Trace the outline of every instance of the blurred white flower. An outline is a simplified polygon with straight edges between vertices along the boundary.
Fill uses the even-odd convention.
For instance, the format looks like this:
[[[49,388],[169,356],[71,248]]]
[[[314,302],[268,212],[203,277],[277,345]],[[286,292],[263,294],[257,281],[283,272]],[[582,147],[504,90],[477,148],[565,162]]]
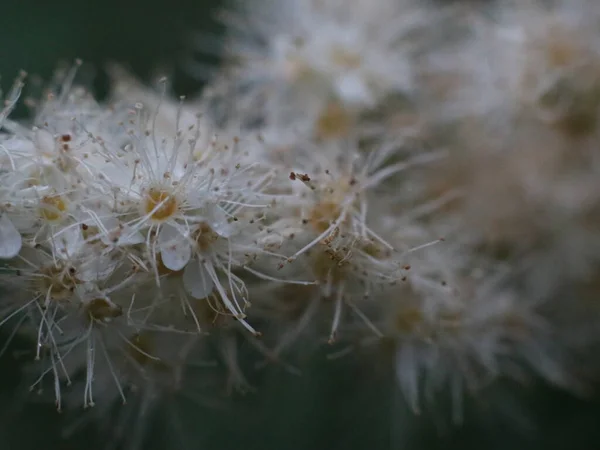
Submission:
[[[0,299],[0,327],[12,337],[19,333],[31,340],[40,372],[31,389],[42,390],[49,378],[58,408],[97,405],[99,414],[108,415],[113,401],[137,397],[140,411],[130,441],[138,445],[150,410],[201,383],[202,376],[186,377],[188,369],[203,366],[210,333],[227,374],[219,380],[229,388],[248,389],[237,346],[240,335],[267,358],[296,374],[299,370],[285,361],[295,343],[308,350],[323,342],[350,344],[338,354],[374,343],[392,344],[397,381],[415,413],[445,389],[453,399],[455,420],[460,421],[462,397],[505,375],[521,381],[530,371],[561,387],[584,392],[569,353],[587,354],[597,336],[592,326],[600,311],[587,302],[596,297],[600,238],[600,161],[597,142],[600,120],[600,53],[597,4],[593,0],[505,2],[439,8],[413,0],[236,0],[223,18],[228,26],[227,65],[200,97],[173,99],[166,79],[160,79],[155,89],[144,86],[119,67],[110,68],[113,86],[109,101],[99,101],[75,80],[80,63],[62,73],[40,100],[26,99],[34,114],[30,121],[9,118],[22,91],[23,75],[17,79],[0,112],[0,286],[7,294]],[[557,298],[569,290],[568,302]]]

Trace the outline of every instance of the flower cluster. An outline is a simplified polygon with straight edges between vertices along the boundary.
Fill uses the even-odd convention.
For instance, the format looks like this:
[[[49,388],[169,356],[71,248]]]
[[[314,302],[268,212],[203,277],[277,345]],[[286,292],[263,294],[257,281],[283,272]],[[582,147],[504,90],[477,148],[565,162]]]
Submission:
[[[571,357],[586,351],[599,310],[589,299],[598,296],[597,269],[600,241],[600,169],[597,140],[600,124],[600,50],[597,30],[598,10],[593,1],[511,2],[442,6],[409,0],[243,0],[222,15],[230,30],[226,40],[226,65],[198,101],[173,100],[162,79],[157,90],[145,87],[115,68],[113,96],[101,103],[75,81],[77,67],[65,72],[60,83],[35,102],[31,122],[13,121],[9,116],[21,93],[23,78],[17,80],[0,115],[0,258],[4,259],[0,325],[33,338],[42,373],[32,387],[52,381],[58,407],[75,401],[87,406],[126,398],[130,389],[145,389],[152,397],[181,386],[184,369],[197,359],[207,334],[219,334],[230,382],[240,388],[246,383],[236,359],[234,334],[250,340],[268,362],[285,365],[295,343],[344,343],[351,350],[382,344],[393,349],[398,382],[415,412],[424,400],[447,388],[458,406],[465,391],[475,391],[502,375],[520,379],[531,371],[561,386],[580,390],[584,383],[570,369]],[[575,292],[565,305],[564,291]],[[576,322],[582,333],[569,334]]]

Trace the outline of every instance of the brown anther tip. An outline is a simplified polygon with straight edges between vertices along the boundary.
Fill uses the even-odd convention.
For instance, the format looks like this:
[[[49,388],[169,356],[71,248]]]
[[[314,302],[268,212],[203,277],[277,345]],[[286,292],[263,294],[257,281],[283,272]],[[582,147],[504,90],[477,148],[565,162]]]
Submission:
[[[296,174],[293,172],[291,172],[289,176],[289,179],[292,180],[296,180]]]

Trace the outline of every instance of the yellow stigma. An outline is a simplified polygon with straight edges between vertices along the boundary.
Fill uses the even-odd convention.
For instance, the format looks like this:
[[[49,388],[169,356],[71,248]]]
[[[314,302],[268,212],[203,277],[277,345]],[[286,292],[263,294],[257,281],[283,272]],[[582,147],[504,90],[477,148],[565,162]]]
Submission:
[[[416,307],[409,307],[397,312],[394,318],[395,319],[394,323],[396,331],[402,334],[413,333],[418,327],[422,325],[425,319],[420,309]]]
[[[315,204],[309,211],[307,219],[310,224],[315,231],[321,233],[326,231],[339,217],[342,213],[342,207],[349,195],[353,195],[352,190],[357,181],[354,178],[342,177],[330,183],[323,187],[320,201]],[[348,223],[348,218],[342,223]]]
[[[338,218],[341,213],[341,208],[339,204],[331,201],[324,201],[316,204],[311,210],[308,219],[314,230],[319,233],[325,232],[330,226]]]
[[[95,298],[88,303],[85,308],[88,314],[90,319],[100,321],[108,321],[111,319],[117,318],[121,316],[123,312],[121,306],[114,304],[108,300],[104,298]]]
[[[41,294],[48,295],[51,300],[56,301],[66,301],[70,299],[79,282],[76,276],[74,268],[67,267],[62,264],[57,265],[52,264],[47,266],[40,268],[39,277],[36,277],[34,281],[36,286],[36,290]]]
[[[58,195],[52,196],[46,196],[41,199],[40,204],[40,213],[42,217],[46,220],[51,222],[60,220],[67,208],[65,201]]]
[[[205,253],[220,236],[206,223],[202,222],[199,226],[194,232],[192,236],[193,239],[196,243],[197,249]]]
[[[176,213],[178,208],[177,199],[168,192],[166,190],[151,188],[148,192],[145,198],[144,210],[146,214],[149,214],[152,219],[158,221],[165,221]]]
[[[360,68],[362,64],[362,59],[360,55],[352,52],[347,49],[340,47],[336,47],[331,50],[330,54],[330,58],[331,62],[339,67],[350,70]]]
[[[556,68],[565,67],[571,65],[576,61],[585,57],[585,48],[579,40],[573,30],[568,30],[556,24],[551,24],[547,34],[545,35],[546,41],[541,43],[545,48],[547,60],[552,68]]]
[[[419,306],[411,306],[395,313],[394,319],[395,331],[401,334],[417,334],[422,338],[433,339],[441,333],[448,334],[455,334],[460,332],[464,322],[462,314],[457,311],[446,311],[438,313],[434,322],[429,321]]]
[[[350,259],[350,254],[348,249],[344,249],[334,250],[327,247],[324,251],[318,250],[315,254],[311,255],[311,265],[312,271],[316,279],[322,283],[330,283],[335,286],[339,285],[346,279],[350,272],[347,271],[347,266]]]
[[[350,134],[353,123],[351,115],[343,106],[336,102],[331,102],[323,110],[317,120],[315,128],[316,137],[320,139],[332,139],[344,137]]]

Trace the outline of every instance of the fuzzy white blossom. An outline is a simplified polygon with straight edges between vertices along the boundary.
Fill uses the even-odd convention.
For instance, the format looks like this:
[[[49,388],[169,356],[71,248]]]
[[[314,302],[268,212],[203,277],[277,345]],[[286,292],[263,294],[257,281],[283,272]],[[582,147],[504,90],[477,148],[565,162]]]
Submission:
[[[579,393],[586,387],[573,368],[573,360],[593,349],[597,336],[598,257],[600,253],[600,161],[597,142],[600,125],[600,35],[597,30],[599,9],[593,0],[504,2],[437,8],[423,2],[404,0],[250,0],[231,4],[222,18],[228,27],[225,67],[199,97],[173,99],[166,78],[147,88],[117,66],[110,69],[113,86],[109,100],[99,101],[77,81],[78,62],[35,102],[32,117],[24,121],[10,117],[24,88],[21,76],[8,93],[0,117],[0,285],[8,293],[0,298],[0,327],[12,337],[19,333],[31,340],[36,372],[30,388],[39,391],[50,385],[58,409],[95,406],[96,416],[108,416],[115,401],[139,400],[139,415],[130,441],[140,446],[147,414],[209,379],[246,392],[251,386],[238,358],[239,339],[261,354],[255,368],[277,363],[297,375],[293,354],[327,342],[343,348],[333,356],[378,345],[389,348],[397,380],[412,410],[418,414],[444,391],[451,395],[455,421],[462,420],[462,398],[505,376],[522,382],[532,374]],[[195,368],[224,366],[225,375],[196,374]],[[209,336],[217,341],[218,364],[204,359],[211,354]]]

